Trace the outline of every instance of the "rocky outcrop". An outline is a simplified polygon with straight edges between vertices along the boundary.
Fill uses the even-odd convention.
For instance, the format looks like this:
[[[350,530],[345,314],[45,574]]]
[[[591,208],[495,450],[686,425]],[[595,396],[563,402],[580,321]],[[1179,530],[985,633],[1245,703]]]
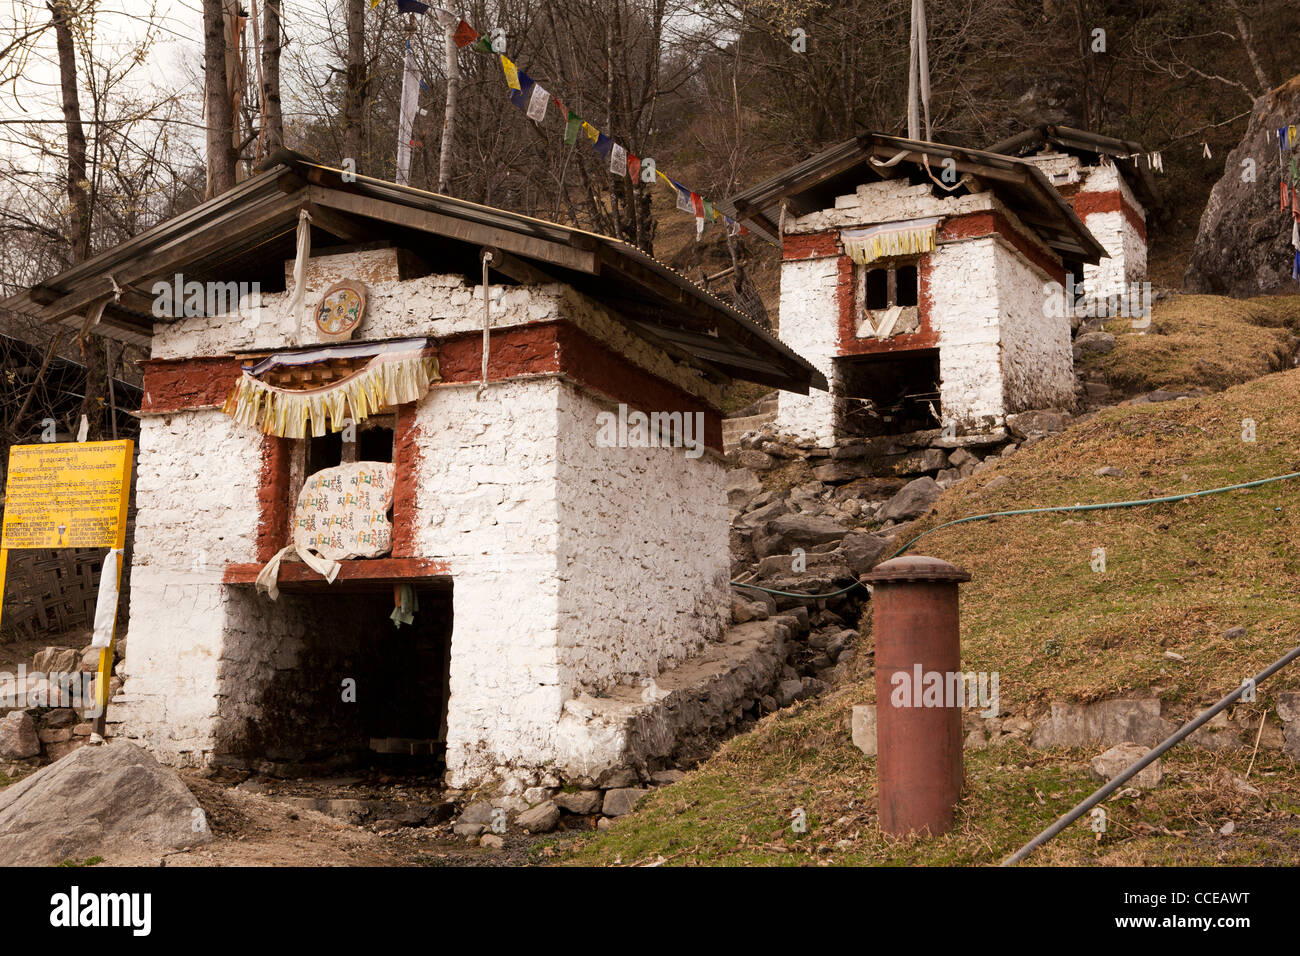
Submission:
[[[1300,110],[1300,75],[1256,100],[1244,138],[1226,158],[1224,176],[1214,185],[1202,217],[1184,282],[1187,291],[1245,297],[1292,287],[1292,216],[1280,209],[1279,180],[1279,150],[1276,138],[1277,128],[1295,122],[1294,118]],[[1243,164],[1247,159],[1254,162],[1253,182]],[[1287,181],[1292,153],[1281,153],[1287,164]]]

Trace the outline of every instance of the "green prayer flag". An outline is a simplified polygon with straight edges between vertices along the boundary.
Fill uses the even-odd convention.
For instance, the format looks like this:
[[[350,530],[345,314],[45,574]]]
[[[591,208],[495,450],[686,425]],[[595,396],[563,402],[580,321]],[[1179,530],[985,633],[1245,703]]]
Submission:
[[[703,201],[706,223],[711,223],[715,217],[715,213],[710,200],[704,199]]]
[[[491,42],[489,38],[481,35],[472,47],[474,51],[486,54],[492,55],[496,52],[492,48]]]
[[[582,122],[580,117],[574,112],[571,109],[568,114],[564,137],[564,144],[571,146],[576,144],[578,135]]]

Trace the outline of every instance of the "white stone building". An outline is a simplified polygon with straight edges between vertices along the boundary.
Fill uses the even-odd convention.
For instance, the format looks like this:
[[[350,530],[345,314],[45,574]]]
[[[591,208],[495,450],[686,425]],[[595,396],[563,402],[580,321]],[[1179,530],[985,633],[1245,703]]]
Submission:
[[[1005,156],[867,133],[818,155],[734,197],[730,210],[757,232],[780,245],[782,258],[780,324],[781,339],[810,361],[831,381],[831,393],[779,395],[778,430],[825,444],[845,436],[898,433],[949,424],[960,432],[988,430],[1016,411],[1072,404],[1074,387],[1070,320],[1050,297],[1071,275],[1100,262],[1106,253],[1051,182],[1033,164]]]
[[[355,764],[377,749],[445,756],[448,783],[466,787],[509,772],[596,776],[625,760],[626,741],[578,702],[642,691],[716,642],[729,622],[728,515],[721,448],[720,390],[733,376],[798,390],[826,386],[818,372],[746,317],[642,252],[612,239],[362,177],[353,182],[294,153],[217,198],[9,301],[9,306],[73,325],[105,301],[101,325],[114,337],[150,345],[142,404],[125,685],[108,718],[170,764],[305,769]],[[298,490],[308,476],[349,461],[392,463],[393,501],[388,552],[340,561],[332,584],[300,560],[280,564],[277,601],[257,591],[254,579],[291,539]],[[408,401],[346,412],[356,431],[299,436],[266,416],[254,425],[231,414],[227,399],[239,382],[322,396],[370,374],[395,349],[432,374]],[[256,282],[261,300],[180,317],[151,315],[160,289],[192,283]],[[341,281],[365,291],[365,312],[350,341],[338,342],[312,320],[316,304]],[[295,308],[295,227],[311,235]],[[412,624],[396,629],[389,617],[405,595],[419,602]],[[483,288],[482,251],[490,251],[491,279]]]
[[[1082,284],[1088,296],[1105,297],[1131,293],[1134,285],[1146,282],[1148,210],[1154,208],[1157,200],[1152,173],[1152,156],[1140,143],[1107,137],[1081,130],[1052,125],[1040,125],[987,148],[991,152],[1020,157],[1040,168],[1067,200],[1081,220],[1107,251],[1101,263],[1084,265]]]

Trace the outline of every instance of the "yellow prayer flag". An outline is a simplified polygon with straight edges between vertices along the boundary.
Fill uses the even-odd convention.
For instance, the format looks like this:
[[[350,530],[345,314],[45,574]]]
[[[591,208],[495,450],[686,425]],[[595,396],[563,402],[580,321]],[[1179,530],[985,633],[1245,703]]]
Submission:
[[[599,131],[588,123],[584,121],[582,127],[589,139],[594,143],[598,141],[599,137]]]
[[[1288,144],[1289,148],[1294,148],[1297,141],[1297,126],[1292,125],[1288,127]]]
[[[371,10],[375,9],[379,5],[380,0],[371,0],[370,5]]]
[[[663,182],[676,190],[675,186],[670,178],[656,168],[656,174]]]
[[[521,91],[517,68],[513,62],[503,54],[500,54],[500,61],[509,87],[514,90]]]

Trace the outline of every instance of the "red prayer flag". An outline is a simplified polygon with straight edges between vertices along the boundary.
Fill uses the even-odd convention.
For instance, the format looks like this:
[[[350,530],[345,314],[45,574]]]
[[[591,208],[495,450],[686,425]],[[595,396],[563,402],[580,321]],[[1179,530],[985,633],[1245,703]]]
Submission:
[[[629,153],[627,159],[629,173],[634,182],[639,180],[640,176],[640,170],[641,162],[639,158],[634,155]]]
[[[1286,211],[1291,204],[1289,195],[1288,184],[1283,180],[1280,184],[1280,194],[1281,210]]]
[[[692,192],[690,196],[691,204],[697,219],[703,219],[705,214],[702,197],[697,193]]]
[[[454,32],[453,37],[458,48],[462,48],[467,45],[473,43],[479,38],[479,34],[465,21],[461,20]]]

